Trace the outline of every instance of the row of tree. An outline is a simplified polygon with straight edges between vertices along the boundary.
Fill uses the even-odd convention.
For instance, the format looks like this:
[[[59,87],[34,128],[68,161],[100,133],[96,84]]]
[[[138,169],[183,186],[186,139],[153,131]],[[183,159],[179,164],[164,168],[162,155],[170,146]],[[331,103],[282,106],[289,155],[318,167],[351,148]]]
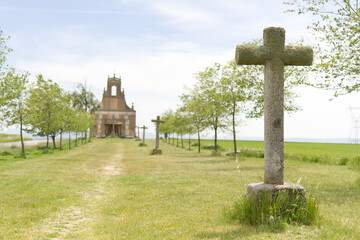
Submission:
[[[263,66],[237,66],[234,60],[228,62],[224,67],[217,62],[211,67],[207,67],[202,71],[195,73],[196,82],[192,88],[187,88],[185,93],[180,96],[181,104],[175,111],[171,110],[166,111],[162,116],[166,123],[161,126],[161,131],[166,137],[172,133],[175,139],[175,134],[182,139],[183,134],[197,134],[198,142],[198,150],[200,153],[200,138],[201,132],[209,129],[214,132],[214,151],[217,152],[218,148],[217,142],[219,130],[229,131],[233,134],[234,153],[235,157],[237,153],[236,137],[237,127],[241,122],[239,117],[256,118],[263,116],[264,99],[263,84]],[[293,67],[285,69],[285,110],[289,112],[297,111],[299,108],[294,101],[296,94],[293,88],[297,85],[302,84],[306,81],[307,71],[305,67]]]
[[[360,91],[360,82],[359,78],[360,68],[360,57],[359,53],[360,41],[360,17],[359,0],[290,0],[283,3],[289,5],[288,12],[296,12],[300,14],[309,14],[313,16],[313,21],[309,28],[317,41],[314,45],[315,53],[315,61],[311,68],[295,67],[285,67],[285,110],[291,112],[300,109],[294,102],[296,95],[293,88],[302,84],[333,91],[335,97],[351,93],[356,93]],[[181,104],[176,110],[168,110],[162,116],[166,122],[162,126],[162,131],[165,135],[176,134],[181,136],[186,133],[191,134],[198,133],[198,151],[200,151],[200,132],[211,128],[214,132],[214,150],[217,151],[217,134],[219,129],[230,129],[233,134],[235,157],[237,152],[236,139],[236,127],[240,121],[236,120],[241,115],[250,118],[257,118],[262,115],[264,98],[263,85],[262,66],[236,66],[235,62],[231,61],[225,67],[217,63],[195,74],[196,84],[180,96]],[[309,71],[312,72],[311,77],[307,77]],[[259,44],[258,40],[251,44]]]
[[[60,135],[60,149],[62,149],[63,139],[63,133],[69,133],[69,148],[71,148],[71,134],[74,133],[76,137],[76,143],[78,134],[83,134],[85,143],[87,140],[88,132],[93,126],[93,114],[99,103],[95,98],[94,94],[86,89],[86,84],[80,84],[77,91],[67,92],[57,83],[49,79],[47,81],[42,75],[38,75],[35,82],[29,83],[29,72],[18,72],[13,68],[9,68],[5,63],[7,54],[12,50],[6,46],[6,40],[0,30],[0,108],[1,112],[0,117],[0,122],[2,127],[17,126],[20,128],[20,132],[22,151],[23,156],[25,157],[25,151],[23,137],[23,131],[47,138],[46,149],[49,150],[49,140],[52,139],[53,147],[56,148],[56,137]]]

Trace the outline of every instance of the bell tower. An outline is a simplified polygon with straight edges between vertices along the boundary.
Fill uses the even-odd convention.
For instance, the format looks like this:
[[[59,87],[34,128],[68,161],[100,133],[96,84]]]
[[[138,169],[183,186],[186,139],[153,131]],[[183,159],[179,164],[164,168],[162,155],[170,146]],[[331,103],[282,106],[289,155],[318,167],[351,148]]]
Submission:
[[[107,88],[108,89],[104,90],[103,97],[101,105],[101,109],[95,112],[95,128],[94,132],[95,137],[117,136],[120,137],[136,137],[135,130],[136,112],[133,107],[130,108],[126,103],[124,90],[121,91],[121,77],[116,77],[114,73],[114,77],[108,77],[107,82]]]

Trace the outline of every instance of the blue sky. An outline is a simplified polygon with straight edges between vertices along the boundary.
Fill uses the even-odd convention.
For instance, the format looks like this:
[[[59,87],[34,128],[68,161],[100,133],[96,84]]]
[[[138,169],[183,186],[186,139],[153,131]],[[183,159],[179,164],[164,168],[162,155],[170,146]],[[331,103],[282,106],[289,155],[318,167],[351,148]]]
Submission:
[[[7,44],[15,50],[8,56],[8,63],[18,69],[30,71],[32,78],[41,73],[47,78],[57,81],[66,89],[70,90],[75,88],[77,84],[85,81],[100,100],[108,75],[121,75],[128,105],[135,104],[138,125],[145,125],[152,127],[150,120],[170,108],[174,109],[179,102],[178,96],[184,91],[183,86],[191,86],[194,82],[193,74],[216,62],[224,63],[234,58],[235,48],[237,44],[261,38],[263,29],[269,26],[280,26],[286,29],[287,42],[295,42],[304,38],[306,42],[311,43],[311,38],[307,32],[307,26],[311,21],[310,16],[283,13],[287,6],[282,4],[283,0],[200,0],[196,1],[184,0],[105,0],[49,1],[0,0],[0,28],[11,38]],[[285,137],[292,138],[348,138],[351,130],[351,118],[346,109],[349,104],[357,106],[356,96],[348,96],[329,102],[331,94],[323,91],[300,87],[299,92],[303,96],[297,100],[304,110],[285,118]],[[240,127],[240,136],[253,137],[263,137],[263,120],[247,120],[246,126]]]

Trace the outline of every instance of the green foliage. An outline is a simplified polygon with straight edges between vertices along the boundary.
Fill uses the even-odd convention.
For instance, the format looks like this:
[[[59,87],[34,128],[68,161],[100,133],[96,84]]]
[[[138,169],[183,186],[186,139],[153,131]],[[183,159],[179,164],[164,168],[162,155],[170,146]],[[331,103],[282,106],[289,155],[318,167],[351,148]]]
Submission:
[[[342,165],[347,165],[347,164],[349,161],[350,160],[346,157],[342,157],[339,161],[339,163],[337,164]]]
[[[27,104],[28,109],[27,110],[28,120],[30,127],[27,131],[40,136],[46,136],[48,140],[50,135],[55,136],[59,129],[58,123],[60,122],[62,113],[61,111],[62,101],[61,103],[62,90],[59,85],[51,80],[45,80],[42,75],[38,75],[36,83],[32,85],[31,89],[29,91],[29,96]],[[47,145],[48,148],[48,142]]]
[[[92,114],[94,114],[96,110],[100,107],[100,103],[95,97],[94,93],[87,89],[86,81],[84,84],[79,84],[78,87],[78,91],[73,91],[71,94],[73,98],[73,106],[76,108],[80,109],[85,112]]]
[[[263,158],[264,158],[264,152],[263,150],[255,149],[242,148],[238,154],[239,156],[246,157]]]
[[[2,111],[1,118],[2,123],[7,127],[14,125],[20,127],[20,139],[22,146],[22,154],[25,158],[25,150],[23,140],[23,128],[28,122],[26,110],[27,89],[28,85],[28,79],[29,73],[16,73],[14,68],[11,68],[5,76],[4,81],[0,81],[0,89],[2,89],[3,105],[4,106],[0,106]]]
[[[176,133],[179,135],[186,133],[197,133],[199,141],[201,132],[207,129],[211,129],[214,133],[214,137],[215,153],[217,150],[217,135],[219,130],[230,130],[233,135],[234,152],[237,152],[236,139],[236,127],[240,122],[237,118],[240,114],[248,118],[258,118],[263,115],[264,107],[264,87],[263,66],[237,66],[234,60],[223,66],[216,62],[212,67],[207,67],[202,70],[195,73],[194,76],[196,83],[190,88],[186,88],[186,93],[183,93],[180,97],[182,104],[179,109],[175,111],[169,110],[163,114],[163,119],[166,119],[166,123],[162,127],[162,132],[166,134]],[[308,68],[291,66],[285,69],[285,87],[284,91],[285,105],[285,110],[289,112],[295,112],[301,108],[294,103],[297,95],[294,89],[298,85],[306,83]],[[262,41],[255,41],[250,44],[258,45]],[[198,148],[199,153],[201,148]]]
[[[202,149],[210,150],[214,150],[215,148],[214,144],[209,144],[201,146]],[[217,145],[217,149],[220,150],[224,149],[219,145]],[[197,146],[197,142],[196,145],[194,146]]]
[[[4,75],[5,71],[4,65],[5,66],[6,59],[6,55],[12,51],[12,49],[7,46],[6,43],[9,38],[9,37],[4,36],[4,34],[2,30],[0,30],[0,78],[1,80]],[[2,105],[1,101],[2,95],[1,91],[0,93],[0,105]],[[2,88],[1,90],[3,90]]]
[[[335,1],[321,0],[312,1],[306,0],[291,0],[285,3],[289,5],[289,12],[296,12],[299,14],[308,14],[313,16],[313,22],[309,27],[318,41],[315,55],[317,58],[313,67],[312,71],[317,72],[315,81],[310,82],[309,84],[316,87],[332,90],[334,91],[334,96],[336,96],[360,91],[360,83],[358,79],[360,72],[360,58],[358,53],[360,46],[360,27],[359,23],[360,15],[358,1],[344,0]]]
[[[360,169],[360,156],[356,156],[358,157],[354,157],[352,161],[352,163],[354,167],[355,168]]]
[[[306,200],[299,196],[293,197],[289,196],[289,194],[285,192],[281,192],[273,196],[270,192],[265,192],[256,197],[252,195],[247,195],[240,197],[235,203],[229,215],[231,219],[239,221],[241,223],[246,223],[252,225],[268,225],[276,229],[283,229],[285,224],[292,224],[309,225],[314,224],[319,217],[319,202],[313,196],[307,196]]]

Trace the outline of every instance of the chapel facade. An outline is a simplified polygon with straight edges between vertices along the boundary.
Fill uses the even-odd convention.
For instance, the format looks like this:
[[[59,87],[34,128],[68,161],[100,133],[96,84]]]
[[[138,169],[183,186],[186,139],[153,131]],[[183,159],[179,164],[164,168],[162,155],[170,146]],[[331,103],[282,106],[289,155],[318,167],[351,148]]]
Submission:
[[[124,90],[121,91],[121,77],[117,78],[114,73],[114,77],[108,77],[107,84],[107,89],[104,91],[101,106],[95,113],[94,122],[94,130],[93,132],[95,137],[101,137],[114,136],[127,138],[131,138],[136,137],[135,127],[136,123],[136,113],[133,104],[131,108],[126,104]]]

